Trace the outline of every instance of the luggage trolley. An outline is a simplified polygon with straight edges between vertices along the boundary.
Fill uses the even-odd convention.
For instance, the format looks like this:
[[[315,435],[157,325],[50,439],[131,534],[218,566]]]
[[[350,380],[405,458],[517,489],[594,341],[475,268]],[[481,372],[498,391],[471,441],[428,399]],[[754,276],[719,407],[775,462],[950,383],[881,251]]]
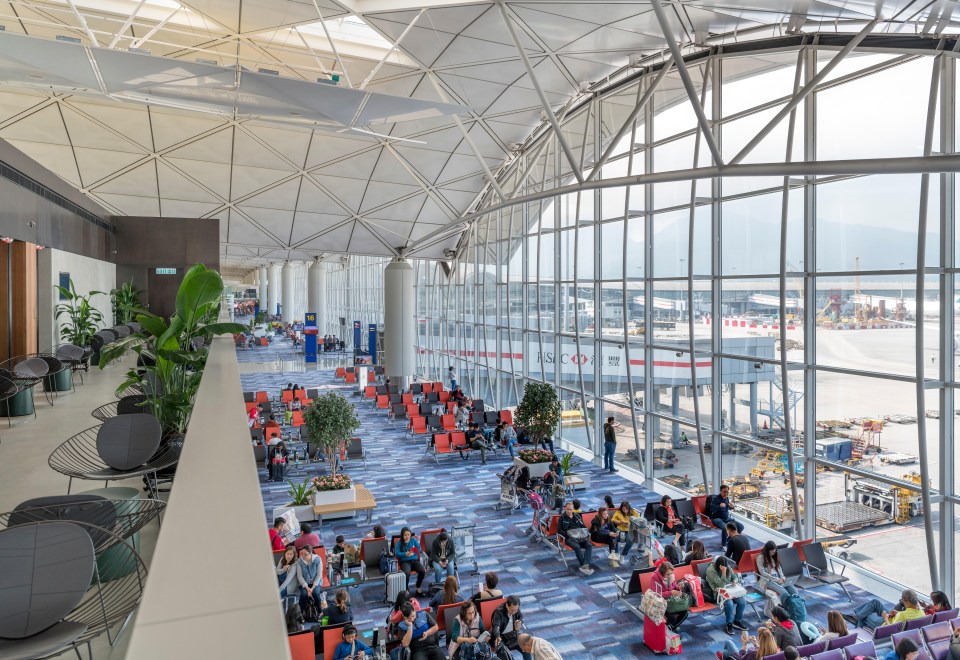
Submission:
[[[475,551],[474,536],[476,524],[466,524],[464,525],[456,525],[451,528],[450,535],[454,542],[456,550],[456,565],[458,573],[466,567],[471,565],[473,568],[472,575],[479,574],[479,567],[475,557]]]
[[[499,498],[494,507],[498,511],[504,508],[508,508],[511,513],[519,510],[522,506],[521,494],[526,495],[517,488],[517,479],[520,469],[518,466],[514,465],[508,468],[502,473],[496,474],[500,479],[500,489]]]
[[[656,561],[664,556],[663,546],[654,535],[647,520],[640,516],[632,516],[630,520],[630,525],[628,533],[634,541],[635,553],[628,559],[631,566],[640,563],[647,565],[651,565]]]

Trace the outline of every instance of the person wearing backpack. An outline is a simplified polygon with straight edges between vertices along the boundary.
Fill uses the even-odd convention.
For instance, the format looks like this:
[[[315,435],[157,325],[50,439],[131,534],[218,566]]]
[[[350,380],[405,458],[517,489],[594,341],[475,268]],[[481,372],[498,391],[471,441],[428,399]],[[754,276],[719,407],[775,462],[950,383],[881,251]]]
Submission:
[[[732,520],[730,516],[729,485],[723,484],[720,488],[718,494],[713,494],[708,497],[705,503],[706,512],[714,525],[721,530],[721,546],[724,547],[727,545],[728,536],[726,528],[727,523],[732,522],[737,526],[738,533],[742,533],[744,528],[742,524],[737,521]]]

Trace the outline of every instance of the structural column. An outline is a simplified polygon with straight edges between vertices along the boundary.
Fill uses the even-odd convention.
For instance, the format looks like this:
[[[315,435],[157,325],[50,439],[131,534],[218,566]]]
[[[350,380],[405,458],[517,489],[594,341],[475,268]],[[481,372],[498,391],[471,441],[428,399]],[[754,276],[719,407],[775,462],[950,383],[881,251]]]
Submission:
[[[281,273],[282,264],[275,263],[269,266],[269,272],[267,292],[267,311],[270,316],[277,314],[277,308],[279,300]]]
[[[294,271],[295,267],[292,262],[286,261],[282,268],[281,299],[282,316],[284,323],[292,323],[294,319],[295,309],[295,296]]]
[[[749,383],[750,417],[751,437],[757,437],[758,433],[758,386],[757,382]],[[784,405],[789,405],[789,403],[785,400]]]
[[[266,266],[260,266],[258,270],[258,290],[259,306],[260,310],[266,312],[268,308],[267,305],[267,270]]]
[[[386,375],[405,389],[416,369],[414,307],[415,300],[412,264],[403,259],[397,258],[387,265],[384,272],[384,364]]]
[[[326,333],[327,326],[326,319],[326,272],[325,267],[320,260],[316,260],[310,266],[307,275],[307,311],[314,312],[317,314],[317,326],[320,330],[321,334]]]

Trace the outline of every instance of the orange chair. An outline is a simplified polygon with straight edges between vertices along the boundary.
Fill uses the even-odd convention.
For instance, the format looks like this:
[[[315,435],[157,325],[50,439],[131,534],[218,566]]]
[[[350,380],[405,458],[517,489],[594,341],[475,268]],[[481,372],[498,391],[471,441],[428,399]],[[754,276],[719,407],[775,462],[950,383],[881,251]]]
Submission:
[[[433,384],[429,382],[425,382],[421,384],[423,394],[431,393],[433,390]]]
[[[288,404],[293,401],[293,391],[285,389],[281,391],[281,402]]]
[[[290,647],[290,653],[292,660],[315,660],[316,656],[315,649],[315,637],[312,630],[306,630],[301,632],[288,635],[288,643]]]
[[[762,552],[762,548],[752,549],[744,552],[737,567],[737,572],[745,575],[757,572],[756,563],[756,557]]]
[[[256,402],[245,402],[245,407],[247,412],[249,413],[249,411],[255,407],[257,406]]]
[[[350,384],[354,384],[357,382],[356,375],[355,373],[351,372],[345,374],[345,383]]]
[[[456,603],[441,605],[438,607],[436,619],[439,631],[446,631],[445,611],[455,609],[457,612],[466,601]]]
[[[294,392],[294,398],[302,401],[303,402],[308,401],[307,394],[305,389],[299,389]]]
[[[810,538],[811,539],[806,539],[794,541],[791,547],[798,549],[798,554],[801,561],[806,562],[805,558],[803,546],[805,546],[812,543],[814,539]]]
[[[455,402],[451,401],[447,401],[446,404],[447,411],[452,414],[454,410]]]
[[[321,627],[322,635],[323,658],[333,658],[336,648],[343,640],[343,631],[348,623],[344,623]]]
[[[446,431],[452,432],[457,430],[455,419],[453,414],[446,414],[441,417],[442,428]]]
[[[269,443],[270,439],[275,438],[281,438],[281,431],[279,427],[266,427],[265,430],[266,441]]]
[[[268,395],[266,391],[256,391],[256,402],[265,403],[269,401]]]
[[[441,382],[434,382],[433,385],[433,392],[434,392],[438,393],[443,392],[443,383]]]
[[[369,400],[375,400],[377,396],[376,391],[376,386],[371,385],[367,385],[364,389],[364,397]]]
[[[457,431],[450,434],[451,444],[452,451],[464,451],[468,452],[472,449],[467,444],[465,434],[466,433]]]
[[[424,434],[428,432],[426,425],[426,418],[422,416],[411,417],[410,427],[411,426],[410,430],[411,434],[416,435]]]
[[[346,373],[345,368],[343,367],[337,367],[335,371],[335,378],[340,379],[345,377]]]
[[[408,418],[412,418],[420,415],[419,405],[410,403],[406,405],[407,413]]]
[[[446,391],[438,391],[438,399],[440,403],[446,404],[450,399],[450,392]]]
[[[513,425],[513,420],[512,411],[508,410],[500,410],[500,421],[504,422],[510,425]]]
[[[390,409],[389,395],[377,395],[377,408],[383,410],[389,411]]]
[[[376,375],[374,371],[368,371],[367,374],[367,382],[370,383],[375,383],[376,381]]]
[[[485,629],[489,630],[491,626],[491,621],[493,612],[498,606],[506,601],[506,598],[499,598],[480,601],[479,604],[481,619],[484,623]]]
[[[403,393],[401,396],[401,402],[405,405],[414,404],[413,397],[413,393]]]
[[[694,496],[692,499],[694,510],[700,519],[700,523],[710,528],[715,528],[711,518],[709,516],[706,511],[706,503],[707,495],[702,495],[700,496]]]
[[[299,427],[304,425],[305,423],[303,412],[299,410],[292,411],[292,418],[291,422],[294,427]]]
[[[443,454],[451,454],[453,451],[450,439],[450,435],[446,433],[434,433],[432,437],[432,446],[428,446],[425,454],[428,454],[432,449],[435,462],[439,463],[439,456]]]

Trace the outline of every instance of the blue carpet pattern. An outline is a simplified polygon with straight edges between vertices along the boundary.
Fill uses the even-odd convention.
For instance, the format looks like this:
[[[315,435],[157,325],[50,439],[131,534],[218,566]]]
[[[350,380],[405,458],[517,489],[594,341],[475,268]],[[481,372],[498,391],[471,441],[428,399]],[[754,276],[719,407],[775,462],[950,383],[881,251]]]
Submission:
[[[504,593],[518,595],[529,631],[550,641],[567,660],[582,658],[616,659],[655,656],[642,642],[642,621],[617,601],[613,574],[629,577],[630,568],[611,569],[603,551],[594,555],[595,574],[587,578],[577,571],[575,558],[569,552],[567,570],[550,546],[532,543],[524,533],[532,519],[528,508],[514,515],[494,509],[499,493],[498,473],[510,465],[509,454],[503,453],[481,465],[478,455],[462,461],[458,456],[442,456],[439,464],[424,455],[425,436],[412,437],[386,420],[384,413],[355,397],[362,426],[358,433],[367,451],[367,468],[358,462],[346,463],[345,472],[372,491],[378,503],[372,521],[384,525],[391,535],[408,525],[417,535],[421,530],[470,523],[476,524],[475,548],[480,572],[497,571]],[[603,496],[610,493],[616,503],[626,499],[641,512],[647,502],[660,500],[658,494],[589,463],[579,469],[591,473],[592,486],[589,492],[577,491],[584,511],[603,506]],[[739,646],[739,636],[728,638],[715,611],[693,615],[680,627],[684,657],[713,658],[725,639],[733,639]],[[352,398],[354,389],[334,382],[332,369],[317,372],[242,374],[243,390],[267,390],[273,398],[288,381],[310,388],[339,389]],[[382,622],[390,611],[383,602],[384,589],[381,581],[350,590],[355,620],[361,628]],[[804,593],[810,619],[825,623],[827,610],[852,611],[853,606],[839,588],[826,587]],[[320,533],[326,546],[331,547],[338,533],[355,543],[372,527],[359,518],[324,522]],[[272,521],[272,508],[287,502],[287,484],[267,483],[265,469],[260,469],[266,521]],[[695,533],[714,555],[719,552],[719,532],[713,530]],[[475,593],[478,577],[471,574],[471,567],[461,567],[462,592]],[[306,467],[309,475],[326,473],[326,464],[314,463]],[[748,607],[745,619],[753,635],[759,622]],[[855,587],[847,585],[858,604],[871,597]],[[289,343],[285,340],[271,345],[270,351]],[[432,582],[432,572],[428,571],[425,588]],[[868,639],[870,634],[859,630],[861,639]]]

